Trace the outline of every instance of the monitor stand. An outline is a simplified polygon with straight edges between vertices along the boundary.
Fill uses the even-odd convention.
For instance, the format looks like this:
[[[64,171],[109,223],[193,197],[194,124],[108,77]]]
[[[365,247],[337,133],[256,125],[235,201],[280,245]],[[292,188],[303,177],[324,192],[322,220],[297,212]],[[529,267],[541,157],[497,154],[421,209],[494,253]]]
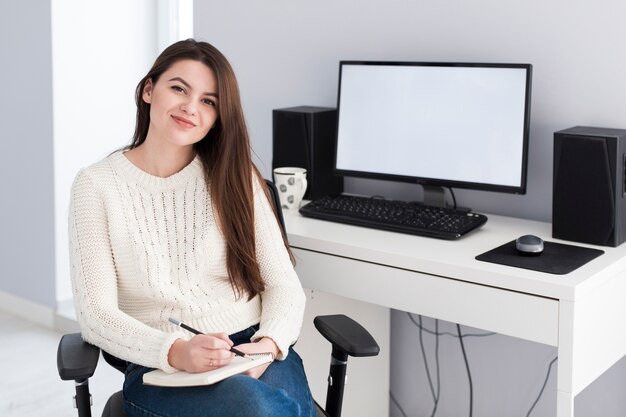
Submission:
[[[425,205],[440,207],[446,207],[444,188],[440,186],[426,185],[422,185],[424,193],[423,201]]]

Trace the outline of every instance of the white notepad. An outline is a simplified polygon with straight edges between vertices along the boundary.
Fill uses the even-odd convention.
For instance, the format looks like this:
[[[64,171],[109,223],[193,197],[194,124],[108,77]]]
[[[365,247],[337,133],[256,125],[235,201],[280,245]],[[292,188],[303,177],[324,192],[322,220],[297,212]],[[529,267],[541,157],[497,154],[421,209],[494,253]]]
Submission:
[[[230,364],[224,366],[213,370],[201,373],[189,373],[181,371],[174,373],[167,373],[159,369],[144,374],[143,379],[143,384],[171,387],[197,386],[213,384],[233,375],[242,373],[250,369],[261,365],[273,361],[273,355],[269,353],[267,354],[255,354],[248,357],[235,356]]]

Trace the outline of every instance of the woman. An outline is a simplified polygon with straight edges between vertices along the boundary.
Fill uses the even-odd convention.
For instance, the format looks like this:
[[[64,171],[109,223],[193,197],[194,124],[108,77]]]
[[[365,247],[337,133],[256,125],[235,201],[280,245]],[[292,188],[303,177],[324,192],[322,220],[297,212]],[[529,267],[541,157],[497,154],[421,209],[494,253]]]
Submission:
[[[249,141],[234,72],[225,57],[209,43],[186,40],[171,45],[161,54],[136,89],[137,119],[132,145],[79,172],[73,185],[70,209],[70,253],[75,304],[83,339],[128,362],[124,386],[125,409],[129,416],[311,416],[316,415],[300,359],[292,349],[300,331],[305,299],[285,242],[266,194],[260,175],[251,161]],[[172,389],[142,385],[143,374],[157,367],[167,372],[203,372],[229,363],[233,356],[229,349],[234,345],[245,353],[272,352],[277,360],[211,386]],[[171,316],[206,334],[192,336],[168,322]]]

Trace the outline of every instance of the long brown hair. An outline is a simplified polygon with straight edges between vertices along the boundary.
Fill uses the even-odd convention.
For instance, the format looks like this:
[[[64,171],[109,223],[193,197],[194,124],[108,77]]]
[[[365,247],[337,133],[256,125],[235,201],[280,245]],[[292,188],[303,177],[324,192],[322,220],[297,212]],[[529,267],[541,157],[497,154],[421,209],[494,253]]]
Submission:
[[[155,84],[163,73],[180,60],[189,59],[202,62],[214,72],[218,86],[218,118],[213,127],[204,138],[195,144],[194,148],[203,163],[205,178],[213,203],[213,209],[217,217],[227,244],[227,268],[231,284],[238,297],[242,296],[243,292],[247,293],[249,300],[264,291],[265,287],[255,253],[256,244],[255,240],[253,198],[253,176],[259,179],[267,195],[261,175],[252,162],[249,137],[242,109],[238,85],[233,69],[223,54],[209,43],[189,39],[174,43],[161,53],[147,74],[138,84],[135,93],[137,108],[136,125],[132,142],[126,149],[136,148],[145,141],[150,123],[150,105],[143,100],[143,91],[148,80]],[[283,239],[290,254],[285,236],[283,232]]]

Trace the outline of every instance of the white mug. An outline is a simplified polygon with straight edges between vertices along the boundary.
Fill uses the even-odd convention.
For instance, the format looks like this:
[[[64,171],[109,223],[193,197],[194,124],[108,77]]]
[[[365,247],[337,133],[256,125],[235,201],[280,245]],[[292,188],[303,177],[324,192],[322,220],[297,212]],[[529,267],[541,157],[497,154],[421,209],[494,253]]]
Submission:
[[[273,170],[274,182],[278,190],[282,209],[287,210],[299,210],[303,198],[307,188],[306,169],[295,167],[280,167]]]

